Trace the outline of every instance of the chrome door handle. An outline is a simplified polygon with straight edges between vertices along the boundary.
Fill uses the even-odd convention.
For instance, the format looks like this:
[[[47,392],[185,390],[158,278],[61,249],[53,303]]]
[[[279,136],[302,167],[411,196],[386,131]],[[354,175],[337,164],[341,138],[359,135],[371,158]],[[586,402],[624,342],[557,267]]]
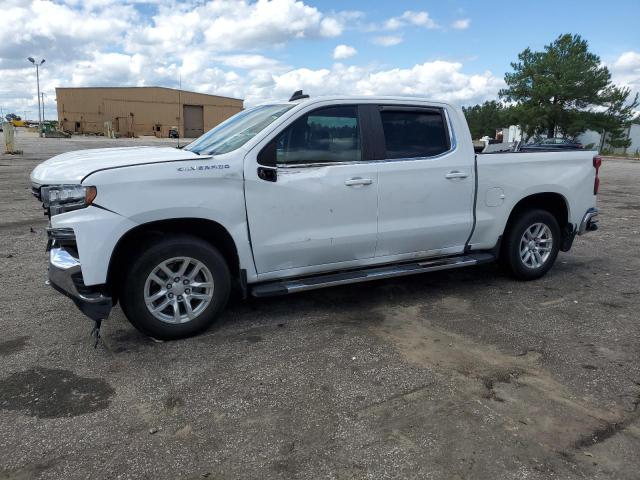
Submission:
[[[469,175],[465,172],[455,170],[447,173],[445,176],[446,179],[467,178],[468,176]]]
[[[352,186],[369,185],[373,183],[372,179],[366,178],[355,177],[349,179],[345,181],[345,185],[348,186]]]

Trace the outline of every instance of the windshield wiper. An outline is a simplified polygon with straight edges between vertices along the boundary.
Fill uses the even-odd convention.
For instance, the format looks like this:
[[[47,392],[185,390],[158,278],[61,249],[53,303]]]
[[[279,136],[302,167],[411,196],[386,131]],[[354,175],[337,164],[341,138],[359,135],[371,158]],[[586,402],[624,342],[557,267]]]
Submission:
[[[194,153],[200,156],[202,154],[198,151],[190,150],[186,150],[192,153]],[[182,145],[181,146],[177,146],[174,148],[178,149],[182,149],[181,150],[185,148],[186,146],[187,145]]]

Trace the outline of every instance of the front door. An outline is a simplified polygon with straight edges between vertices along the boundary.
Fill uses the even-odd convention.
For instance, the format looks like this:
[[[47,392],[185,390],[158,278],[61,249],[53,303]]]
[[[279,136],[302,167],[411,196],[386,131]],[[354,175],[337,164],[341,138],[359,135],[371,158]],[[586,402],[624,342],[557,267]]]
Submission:
[[[472,228],[473,218],[474,173],[473,152],[456,147],[455,137],[443,108],[392,106],[380,106],[380,118],[386,150],[385,161],[379,164],[379,230],[376,256],[380,257],[410,254],[414,256],[433,256],[461,253]]]
[[[329,270],[332,264],[370,258],[375,254],[377,227],[377,163],[362,162],[362,132],[357,106],[346,105],[319,108],[302,115],[285,128],[261,151],[273,156],[272,163],[278,167],[270,170],[272,175],[259,174],[261,168],[258,152],[251,152],[245,162],[245,192],[251,241],[258,274],[290,270],[292,274],[304,273],[311,267]]]

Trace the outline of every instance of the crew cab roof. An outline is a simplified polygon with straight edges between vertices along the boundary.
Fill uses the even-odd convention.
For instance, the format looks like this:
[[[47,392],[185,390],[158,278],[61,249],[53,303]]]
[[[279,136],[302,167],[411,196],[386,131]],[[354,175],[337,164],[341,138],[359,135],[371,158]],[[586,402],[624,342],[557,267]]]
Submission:
[[[383,102],[386,101],[416,103],[426,102],[435,104],[450,105],[445,102],[439,101],[423,97],[411,96],[387,96],[365,95],[324,95],[322,96],[314,96],[287,101],[286,103],[303,104],[320,102],[321,101],[352,101],[356,102],[361,101],[379,101]]]

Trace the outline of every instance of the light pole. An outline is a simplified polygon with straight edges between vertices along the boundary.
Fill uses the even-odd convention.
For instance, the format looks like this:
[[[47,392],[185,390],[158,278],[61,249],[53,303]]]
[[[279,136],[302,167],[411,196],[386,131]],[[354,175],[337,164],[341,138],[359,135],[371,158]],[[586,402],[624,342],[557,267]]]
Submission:
[[[38,107],[38,118],[39,132],[39,136],[42,136],[42,126],[41,109],[41,105],[40,101],[41,99],[40,95],[39,80],[39,67],[45,62],[45,58],[38,62],[32,57],[28,57],[28,59],[31,63],[35,65],[36,69],[37,83]]]
[[[40,97],[41,95],[42,113],[42,123],[44,124],[46,120],[45,119],[45,108],[44,97],[47,95],[43,92],[41,92]]]

